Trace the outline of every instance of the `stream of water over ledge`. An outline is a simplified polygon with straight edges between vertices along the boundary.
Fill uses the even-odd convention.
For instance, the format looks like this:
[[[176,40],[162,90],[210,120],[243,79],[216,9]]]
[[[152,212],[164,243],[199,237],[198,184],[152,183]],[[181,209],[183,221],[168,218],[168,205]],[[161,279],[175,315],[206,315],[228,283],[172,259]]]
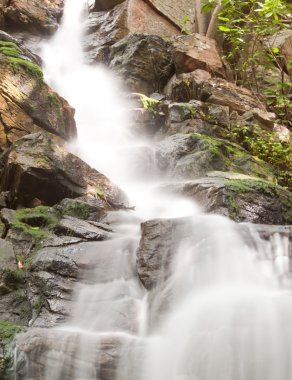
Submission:
[[[43,58],[46,65],[45,72],[47,82],[75,107],[79,138],[71,147],[72,151],[120,186],[126,193],[135,210],[111,213],[115,232],[110,240],[85,244],[82,254],[88,264],[80,275],[73,297],[74,305],[70,319],[59,328],[38,330],[34,341],[43,340],[44,350],[35,353],[34,362],[42,363],[36,368],[28,362],[25,375],[17,375],[17,379],[26,380],[280,380],[290,380],[292,375],[292,293],[282,280],[289,271],[287,244],[278,236],[276,241],[265,241],[249,226],[240,226],[221,216],[204,215],[195,203],[160,191],[164,179],[157,175],[150,141],[133,135],[130,128],[129,105],[122,87],[117,78],[105,68],[83,65],[82,44],[83,21],[87,3],[85,0],[66,0],[62,24],[56,35],[43,47]],[[165,265],[165,275],[149,291],[143,287],[136,272],[136,253],[140,239],[140,222],[158,218],[162,226],[167,217],[171,237],[174,241],[172,258]],[[154,226],[152,241],[160,231]],[[164,247],[158,245],[155,254]],[[151,238],[145,244],[151,245]]]

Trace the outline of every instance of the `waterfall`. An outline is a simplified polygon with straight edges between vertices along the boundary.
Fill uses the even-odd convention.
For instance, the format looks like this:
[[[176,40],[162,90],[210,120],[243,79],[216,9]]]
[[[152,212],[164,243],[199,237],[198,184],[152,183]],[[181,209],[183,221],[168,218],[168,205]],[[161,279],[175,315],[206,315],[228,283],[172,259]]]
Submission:
[[[248,232],[248,239],[244,239],[236,224],[223,217],[202,214],[199,206],[188,200],[158,191],[158,180],[155,174],[155,160],[149,165],[154,175],[144,178],[138,175],[145,167],[152,152],[151,142],[131,134],[130,104],[123,86],[115,76],[104,67],[83,64],[81,43],[87,4],[85,0],[66,0],[63,20],[58,32],[43,48],[46,81],[57,91],[68,100],[75,109],[79,140],[71,144],[71,150],[123,188],[136,208],[135,212],[117,212],[113,220],[115,231],[110,241],[89,243],[85,256],[90,268],[85,269],[74,293],[74,307],[71,316],[65,325],[47,332],[47,338],[55,341],[53,350],[47,353],[45,380],[91,380],[95,379],[140,380],[288,380],[292,378],[292,310],[291,293],[280,284],[279,277],[287,274],[287,251],[272,246],[270,242],[264,241],[251,228]],[[138,280],[136,272],[136,252],[140,238],[140,223],[151,218],[173,218],[187,216],[186,229],[192,232],[179,236],[167,278],[160,281],[154,289],[146,291]],[[107,356],[111,357],[111,367],[104,365]],[[35,375],[26,380],[44,379]]]

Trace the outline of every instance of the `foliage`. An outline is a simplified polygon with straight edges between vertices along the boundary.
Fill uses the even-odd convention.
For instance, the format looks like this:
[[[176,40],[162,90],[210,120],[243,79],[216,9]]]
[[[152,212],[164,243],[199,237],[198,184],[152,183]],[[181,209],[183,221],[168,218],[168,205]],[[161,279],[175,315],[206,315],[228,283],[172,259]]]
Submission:
[[[211,18],[210,23],[219,22],[219,29],[224,36],[224,45],[223,43],[224,56],[231,66],[233,70],[237,84],[243,85],[257,92],[259,96],[264,95],[269,105],[278,115],[280,119],[288,123],[291,118],[292,110],[292,84],[285,73],[290,64],[286,62],[281,52],[277,46],[274,46],[275,40],[273,36],[287,28],[286,21],[292,6],[283,0],[264,0],[260,1],[256,0],[209,0],[207,1],[201,1],[202,11],[210,13],[217,11],[216,17]],[[267,90],[262,94],[262,83],[260,83],[258,71],[262,66],[264,74],[265,78],[268,70],[272,70],[276,67],[279,71],[279,77],[273,79],[268,83],[264,80]],[[217,36],[209,33],[209,36],[215,38]]]
[[[245,126],[235,125],[231,127],[227,136],[233,141],[238,143],[253,155],[270,164],[273,168],[278,179],[280,185],[290,188],[292,187],[292,177],[291,173],[292,165],[292,147],[288,142],[280,141],[275,134],[260,130],[258,126]]]
[[[139,95],[139,99],[143,107],[144,108],[153,112],[155,112],[155,108],[159,103],[159,101],[155,99],[145,96],[147,95],[141,94],[136,94]]]

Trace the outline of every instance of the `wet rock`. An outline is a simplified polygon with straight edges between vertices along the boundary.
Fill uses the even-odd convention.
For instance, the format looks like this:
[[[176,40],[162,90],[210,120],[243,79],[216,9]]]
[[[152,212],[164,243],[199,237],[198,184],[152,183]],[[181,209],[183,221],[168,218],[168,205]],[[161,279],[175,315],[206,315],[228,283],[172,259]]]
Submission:
[[[232,83],[219,78],[215,78],[213,79],[207,80],[202,84],[198,93],[199,93],[200,100],[219,105],[228,106],[231,112],[236,111],[240,114],[255,108],[265,111],[265,106],[256,98],[252,94],[247,88],[239,87]]]
[[[2,159],[3,167],[0,186],[2,191],[11,190],[12,197],[15,204],[28,205],[37,197],[42,203],[50,205],[56,204],[62,199],[68,197],[73,198],[87,195],[93,197],[97,197],[101,199],[105,209],[109,209],[125,207],[126,200],[123,193],[103,175],[90,167],[80,159],[72,154],[66,151],[61,140],[45,132],[28,135],[18,140],[5,154]]]
[[[141,238],[139,246],[137,250],[137,272],[142,283],[146,289],[151,289],[160,282],[163,282],[169,274],[169,267],[172,258],[179,243],[178,236],[189,236],[190,232],[187,218],[179,218],[177,219],[157,219],[148,221],[141,224]]]
[[[76,218],[71,216],[64,216],[59,222],[56,227],[56,232],[65,235],[79,237],[85,240],[96,240],[96,241],[108,239],[110,235],[108,232],[101,228],[102,225],[93,221],[89,222],[82,220]]]
[[[108,11],[91,13],[86,24],[86,35],[83,43],[89,63],[96,62],[107,62],[109,58],[110,47],[123,38],[133,33],[142,33],[155,35],[163,37],[177,36],[181,32],[169,20],[163,17],[151,6],[146,2],[142,0],[127,0]]]
[[[239,146],[224,140],[197,133],[189,134],[176,134],[166,138],[156,145],[156,156],[159,169],[164,172],[168,173],[169,177],[179,179],[188,179],[197,178],[206,174],[207,172],[216,170],[232,172],[232,171],[250,175],[258,176],[267,179],[273,179],[274,177],[269,165],[264,162],[254,158]]]
[[[215,172],[209,174],[209,177],[201,178],[196,180],[169,185],[166,189],[175,193],[184,195],[198,202],[204,209],[208,213],[224,215],[238,222],[247,222],[259,224],[291,224],[292,219],[291,208],[292,194],[287,190],[270,182],[247,176],[236,173],[225,173]]]
[[[23,326],[20,326],[11,322],[4,320],[0,320],[0,344],[1,348],[0,359],[0,375],[1,379],[6,380],[12,379],[14,377],[13,362],[14,364],[13,350],[15,346],[14,343],[14,339],[16,335],[24,330]]]
[[[99,221],[104,217],[106,213],[104,207],[104,202],[99,197],[95,198],[91,197],[85,197],[80,197],[73,199],[65,198],[57,205],[54,207],[63,215],[67,215],[75,217],[80,219],[87,220]]]
[[[223,77],[225,76],[223,64],[215,40],[209,38],[198,34],[190,34],[192,35],[180,36],[175,39],[173,57],[177,75],[178,74],[191,72],[197,69],[205,70],[217,76]]]
[[[43,130],[48,131],[65,139],[75,138],[76,134],[76,127],[74,119],[74,111],[66,101],[48,87],[43,80],[43,73],[41,69],[38,65],[37,58],[11,39],[8,41],[7,36],[2,36],[0,42],[0,74],[1,78],[0,85],[0,141],[2,150],[8,147],[15,141],[25,135]]]
[[[5,7],[4,14],[6,27],[31,31],[31,32],[38,33],[53,34],[57,30],[58,22],[61,18],[63,7],[63,0],[46,0],[41,2],[36,0],[14,0],[7,2]]]
[[[148,289],[152,289],[156,286],[161,298],[164,282],[168,277],[170,273],[170,264],[173,259],[177,249],[185,240],[191,238],[193,246],[197,245],[201,242],[211,237],[206,235],[210,233],[210,217],[202,215],[195,218],[197,219],[187,218],[163,219],[156,219],[147,221],[141,224],[141,231],[142,231],[140,243],[137,252],[137,268],[139,276],[144,286]],[[265,241],[271,241],[276,235],[288,242],[290,253],[292,248],[292,230],[291,226],[272,226],[260,224],[258,225],[244,224],[246,225],[233,225],[246,244],[253,246],[260,243],[252,233],[257,232]],[[277,249],[275,245],[272,257],[276,258],[277,254]]]
[[[131,91],[138,92],[148,95],[163,88],[167,81],[173,75],[174,67],[172,61],[172,45],[160,37],[153,35],[140,34],[136,33],[129,36],[114,45],[111,50],[111,62],[110,67],[125,79],[126,84]]]
[[[142,358],[142,354],[143,342],[137,338],[130,335],[113,334],[85,334],[69,331],[37,329],[32,329],[18,338],[17,345],[17,353],[16,380],[23,380],[32,376],[36,380],[40,380],[44,378],[46,369],[53,376],[60,376],[69,380],[74,379],[76,375],[82,377],[86,376],[95,379],[112,380],[118,375],[120,380],[133,380],[138,377],[138,373]],[[56,363],[62,363],[62,368],[56,365]]]

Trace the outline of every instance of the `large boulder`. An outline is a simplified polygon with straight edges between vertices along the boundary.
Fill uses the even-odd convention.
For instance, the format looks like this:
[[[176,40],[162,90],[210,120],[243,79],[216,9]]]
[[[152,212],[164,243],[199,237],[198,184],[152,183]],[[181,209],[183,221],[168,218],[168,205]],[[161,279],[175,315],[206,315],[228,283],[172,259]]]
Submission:
[[[4,11],[5,23],[8,28],[27,30],[36,33],[53,34],[57,29],[59,20],[60,20],[62,13],[64,1],[62,0],[45,0],[41,1],[35,0],[13,0],[6,3]]]
[[[292,215],[291,211],[292,193],[285,189],[270,182],[237,173],[232,173],[212,172],[206,177],[174,184],[168,185],[163,189],[173,193],[183,195],[198,202],[207,213],[217,214],[227,216],[237,222],[248,222],[258,224],[292,224]]]
[[[268,241],[276,235],[288,240],[290,254],[292,251],[292,226],[247,225],[237,225],[229,223],[221,218],[216,216],[212,217],[203,215],[192,218],[156,219],[147,221],[141,224],[141,238],[137,253],[137,270],[140,278],[144,286],[148,289],[152,289],[158,286],[158,292],[162,298],[159,292],[163,288],[163,284],[167,279],[171,273],[171,265],[180,246],[190,239],[194,252],[194,258],[196,251],[196,247],[203,243],[201,250],[202,254],[211,247],[205,242],[207,239],[210,245],[218,243],[218,230],[222,227],[222,233],[233,234],[237,234],[242,237],[244,243],[252,247],[257,241],[254,232],[258,232],[263,239]],[[278,252],[274,252],[276,258]],[[225,230],[228,224],[229,229]],[[212,249],[216,250],[216,248],[212,246]],[[166,302],[163,298],[162,302]]]
[[[217,76],[223,77],[225,76],[223,64],[215,40],[209,38],[198,34],[192,34],[190,35],[180,36],[175,39],[174,46],[174,61],[176,69],[176,73],[178,74],[191,72],[197,69],[205,70]]]
[[[124,195],[118,187],[111,183],[109,179],[97,171],[93,169],[80,159],[67,151],[62,144],[61,140],[48,133],[42,132],[28,135],[20,139],[6,151],[2,159],[3,170],[1,174],[0,187],[3,191],[10,189],[13,204],[30,206],[34,199],[38,199],[40,203],[51,205],[55,204],[64,198],[74,198],[81,196],[89,195],[100,199],[106,209],[125,207],[126,200]]]
[[[63,378],[69,380],[74,380],[76,374],[80,374],[81,378],[89,378],[96,380],[100,379],[105,380],[112,380],[118,377],[121,380],[135,380],[139,375],[143,357],[142,355],[143,341],[136,337],[124,334],[84,334],[70,331],[37,329],[32,329],[25,334],[19,336],[16,346],[16,379],[21,380],[32,378],[39,380],[45,378],[46,373],[50,373],[51,378]]]
[[[48,131],[65,139],[75,138],[76,134],[76,127],[74,119],[74,111],[65,100],[47,86],[44,81],[42,69],[38,65],[39,61],[26,49],[21,47],[17,42],[5,33],[1,33],[0,48],[0,111],[1,115],[0,122],[0,137],[1,151],[8,147],[15,141],[25,135],[43,130]]]
[[[141,92],[144,94],[150,94],[163,88],[166,83],[173,73],[174,69],[172,58],[172,44],[155,35],[151,35],[135,33],[125,38],[112,46],[111,53],[111,62],[110,67],[122,77],[123,77],[129,89],[135,92]]]
[[[101,61],[106,62],[108,61],[110,47],[123,38],[133,33],[142,33],[155,35],[163,37],[168,37],[180,35],[180,31],[168,20],[155,11],[150,5],[142,0],[127,0],[107,12],[91,12],[85,26],[87,32],[84,38],[84,48],[87,53],[86,55],[89,62]]]
[[[198,133],[191,133],[187,134],[175,134],[164,139],[156,145],[156,156],[158,167],[162,172],[167,173],[169,177],[177,179],[193,179],[202,176],[211,171],[220,171],[237,172],[249,175],[251,174],[266,179],[273,179],[274,177],[270,167],[264,162],[253,157],[240,147],[225,140]]]
[[[235,84],[219,78],[214,78],[204,81],[201,85],[198,94],[200,100],[212,103],[221,105],[228,106],[231,112],[236,111],[241,114],[254,108],[257,108],[261,110],[265,110],[264,104],[259,101],[248,89],[241,87],[235,85]]]

